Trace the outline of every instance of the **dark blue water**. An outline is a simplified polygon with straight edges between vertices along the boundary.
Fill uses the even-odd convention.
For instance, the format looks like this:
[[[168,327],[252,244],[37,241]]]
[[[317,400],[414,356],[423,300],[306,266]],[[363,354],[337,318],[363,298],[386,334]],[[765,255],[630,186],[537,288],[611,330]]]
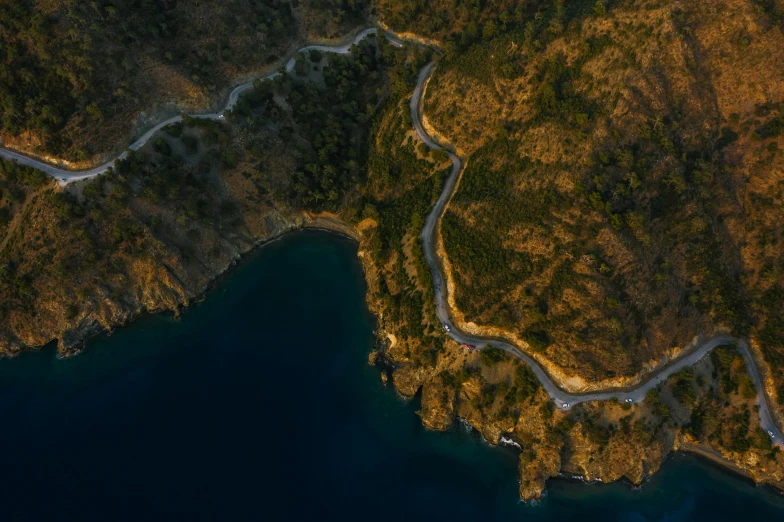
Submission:
[[[372,321],[364,303],[364,282],[353,243],[324,233],[299,233],[261,249],[214,288],[205,301],[185,312],[180,319],[163,316],[146,317],[108,338],[91,342],[86,353],[69,360],[56,360],[51,349],[0,362],[0,520],[406,520],[470,520],[634,521],[657,520],[783,520],[784,499],[690,457],[678,456],[638,492],[623,484],[601,486],[551,480],[546,498],[538,507],[518,503],[515,452],[491,447],[461,427],[447,433],[425,432],[415,414],[418,404],[405,402],[380,384],[378,371],[365,363],[373,344]]]

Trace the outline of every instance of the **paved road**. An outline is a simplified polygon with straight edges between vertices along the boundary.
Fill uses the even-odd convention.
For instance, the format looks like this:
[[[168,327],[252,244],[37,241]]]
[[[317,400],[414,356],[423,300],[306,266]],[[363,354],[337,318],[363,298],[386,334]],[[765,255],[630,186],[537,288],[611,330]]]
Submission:
[[[728,337],[717,337],[709,340],[690,353],[677,359],[639,385],[626,389],[618,389],[582,394],[573,394],[560,389],[540,364],[511,343],[498,339],[471,336],[460,331],[453,323],[449,314],[446,283],[437,251],[436,230],[465,165],[463,159],[445,149],[452,162],[452,171],[445,184],[444,189],[426,220],[422,235],[425,257],[431,271],[435,291],[436,313],[442,324],[449,328],[448,335],[457,342],[476,345],[480,349],[491,347],[498,348],[525,362],[532,370],[544,388],[560,409],[568,409],[581,402],[609,400],[615,398],[622,402],[629,400],[636,403],[643,400],[648,392],[685,367],[693,365],[718,346],[738,342],[738,348],[747,362],[749,373],[754,380],[758,391],[757,401],[762,428],[774,434],[773,440],[784,449],[784,437],[774,422],[763,389],[763,384],[748,347],[744,341]],[[417,135],[432,148],[442,149],[425,131],[422,121],[422,105],[428,81],[435,67],[435,63],[429,63],[420,73],[416,87],[410,102],[411,114]]]
[[[76,171],[43,162],[11,150],[0,148],[0,157],[39,169],[57,180],[63,185],[76,181],[95,177],[105,172],[114,165],[116,159],[88,170]],[[341,46],[335,46],[315,45],[302,48],[297,52],[306,52],[312,50],[340,54],[350,54],[351,46],[378,32],[376,28],[370,28],[361,32],[348,44]],[[226,111],[230,111],[235,105],[240,95],[253,87],[253,80],[237,87],[231,91],[227,104],[220,112],[209,114],[195,114],[190,116],[214,120],[223,119]],[[182,117],[178,115],[160,123],[148,131],[129,146],[127,150],[134,151],[138,150],[143,146],[160,130],[167,125],[178,123],[182,121]],[[292,56],[285,66],[286,72],[291,72],[295,68],[296,59]],[[402,41],[391,35],[386,35],[387,39],[395,46],[402,47]],[[264,76],[261,80],[273,79],[281,74],[277,71]],[[124,159],[129,151],[124,151],[117,159]]]
[[[613,390],[584,394],[571,394],[559,388],[543,368],[533,359],[515,346],[503,340],[469,336],[459,331],[453,324],[448,312],[446,287],[435,247],[435,234],[440,218],[453,194],[457,182],[464,167],[463,159],[446,150],[453,165],[452,171],[436,204],[427,219],[422,235],[426,260],[431,269],[435,290],[437,315],[440,321],[449,328],[449,335],[458,342],[477,345],[480,349],[490,346],[501,349],[528,364],[547,392],[559,408],[567,409],[580,402],[608,400],[614,398],[623,401],[630,399],[635,402],[643,400],[647,392],[684,367],[693,365],[717,346],[735,341],[747,362],[750,374],[754,380],[759,391],[757,400],[762,428],[774,433],[774,440],[784,448],[784,437],[773,421],[763,390],[761,378],[745,342],[728,337],[719,337],[710,340],[691,353],[678,359],[640,385],[624,390]],[[10,150],[0,148],[0,156],[41,170],[64,184],[93,177],[103,173],[114,164],[114,160],[86,171],[73,171],[48,164]],[[422,103],[428,81],[435,67],[435,63],[430,63],[421,70],[415,90],[410,103],[410,108],[416,131],[420,138],[434,149],[442,149],[427,133],[422,124]],[[378,29],[370,28],[358,34],[351,43],[341,46],[327,46],[319,45],[304,47],[299,52],[314,50],[340,54],[349,54],[351,46],[376,33]],[[221,112],[210,114],[196,114],[191,117],[211,119],[222,119],[225,112],[233,108],[241,94],[254,86],[252,81],[235,88],[230,94],[227,104]],[[129,146],[129,150],[138,150],[157,132],[165,126],[182,121],[182,116],[175,116],[155,126]],[[385,33],[386,38],[394,45],[402,47],[402,40],[393,34]],[[287,72],[292,71],[296,62],[293,56],[284,67]],[[281,73],[274,72],[260,79],[273,79]],[[128,155],[126,150],[116,159],[122,159]]]

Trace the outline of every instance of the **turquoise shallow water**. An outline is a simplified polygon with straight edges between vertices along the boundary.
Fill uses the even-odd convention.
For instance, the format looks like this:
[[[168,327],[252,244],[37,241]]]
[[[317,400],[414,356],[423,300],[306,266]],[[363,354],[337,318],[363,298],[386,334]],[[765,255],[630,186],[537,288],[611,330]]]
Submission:
[[[550,481],[547,496],[538,507],[518,503],[515,451],[492,447],[459,425],[447,433],[425,432],[416,416],[417,402],[406,402],[380,383],[378,371],[365,363],[373,343],[372,320],[365,307],[363,278],[353,243],[324,233],[302,232],[266,246],[250,257],[179,319],[161,315],[143,318],[109,337],[94,340],[83,355],[59,361],[51,348],[0,363],[0,445],[4,449],[0,473],[0,520],[388,520],[675,521],[784,520],[784,496],[754,486],[693,457],[676,456],[644,487],[636,491],[624,484],[590,485],[564,480]]]

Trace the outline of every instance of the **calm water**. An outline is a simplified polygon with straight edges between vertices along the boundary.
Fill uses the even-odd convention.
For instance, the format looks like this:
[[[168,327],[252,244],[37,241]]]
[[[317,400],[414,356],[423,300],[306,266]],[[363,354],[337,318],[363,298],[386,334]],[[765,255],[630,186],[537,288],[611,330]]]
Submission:
[[[207,299],[175,319],[163,316],[147,317],[107,338],[93,341],[82,356],[61,361],[49,349],[0,363],[0,520],[431,520],[632,521],[665,520],[783,520],[784,497],[749,484],[690,457],[679,456],[669,461],[662,472],[637,492],[623,484],[600,486],[557,480],[550,482],[546,499],[538,507],[518,503],[514,451],[491,447],[459,426],[449,433],[426,433],[415,414],[418,404],[405,402],[380,384],[378,372],[365,363],[373,343],[372,324],[363,300],[364,284],[352,243],[320,232],[299,233],[262,249],[216,286]]]

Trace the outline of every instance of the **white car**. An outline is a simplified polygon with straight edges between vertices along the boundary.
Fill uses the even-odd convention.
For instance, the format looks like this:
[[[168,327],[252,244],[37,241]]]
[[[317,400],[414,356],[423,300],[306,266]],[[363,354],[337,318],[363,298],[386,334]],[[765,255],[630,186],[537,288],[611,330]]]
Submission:
[[[630,404],[633,403],[633,399],[629,398],[628,397],[625,401],[625,402]]]
[[[568,409],[570,406],[570,404],[568,403],[564,403],[562,407],[564,409]]]
[[[448,332],[452,331],[451,330],[450,326],[448,324],[444,323],[443,326],[444,330]]]
[[[773,432],[772,431],[768,431],[769,436],[773,439],[775,438],[775,436]]]

